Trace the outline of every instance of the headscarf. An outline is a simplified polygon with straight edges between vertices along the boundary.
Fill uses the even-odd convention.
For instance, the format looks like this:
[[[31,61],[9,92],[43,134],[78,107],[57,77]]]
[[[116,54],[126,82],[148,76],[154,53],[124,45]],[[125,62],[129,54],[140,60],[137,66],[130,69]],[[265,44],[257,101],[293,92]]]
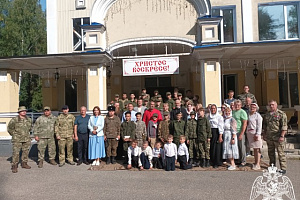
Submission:
[[[211,107],[214,106],[216,107],[216,113],[214,114],[213,115],[210,108],[209,112],[210,118],[212,119],[216,117],[221,116],[219,113],[218,106],[217,108],[216,104],[211,104]]]

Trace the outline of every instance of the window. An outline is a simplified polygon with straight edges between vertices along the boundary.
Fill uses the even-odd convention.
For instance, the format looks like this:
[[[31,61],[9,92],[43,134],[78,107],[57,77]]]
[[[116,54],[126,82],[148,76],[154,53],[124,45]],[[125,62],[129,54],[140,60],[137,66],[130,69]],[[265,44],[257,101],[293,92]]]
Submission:
[[[298,105],[299,104],[299,100],[298,81],[298,74],[295,72],[280,72],[278,73],[279,85],[279,95],[280,105],[281,105],[285,108],[294,107],[294,105]]]
[[[235,7],[226,7],[218,8],[220,7],[216,8],[213,8],[212,11],[212,16],[222,16],[223,18],[220,23],[219,28],[219,35],[221,43],[225,43],[236,42],[236,31],[235,16]]]
[[[77,18],[73,19],[73,51],[82,51],[84,50],[86,45],[84,41],[85,34],[83,32],[82,28],[79,26],[86,24],[90,24],[90,18]]]
[[[296,3],[288,4],[262,4],[258,6],[258,16],[259,36],[259,40],[280,40],[284,39],[297,38],[299,37],[298,18],[298,4]]]

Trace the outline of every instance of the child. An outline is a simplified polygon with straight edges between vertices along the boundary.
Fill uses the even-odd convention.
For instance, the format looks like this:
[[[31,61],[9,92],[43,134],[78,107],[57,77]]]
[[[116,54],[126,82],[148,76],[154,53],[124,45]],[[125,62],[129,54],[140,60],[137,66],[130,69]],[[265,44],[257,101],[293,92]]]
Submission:
[[[152,169],[152,158],[153,156],[151,147],[149,146],[148,141],[144,141],[146,142],[143,142],[143,147],[142,151],[140,155],[140,162],[139,167],[140,165],[140,170],[147,169]]]
[[[180,135],[184,135],[185,131],[186,122],[183,120],[182,119],[182,112],[178,112],[177,114],[176,112],[176,116],[177,120],[175,120],[171,121],[170,128],[170,132],[174,137],[174,142],[178,147],[180,143],[179,144]]]
[[[178,148],[178,161],[180,164],[180,169],[187,170],[187,169],[191,169],[192,167],[192,165],[188,164],[189,156],[188,148],[187,147],[185,143],[186,139],[184,135],[181,135],[180,138],[180,144]]]
[[[163,149],[161,148],[161,144],[160,142],[156,142],[155,147],[154,149],[153,147],[153,168],[155,168],[162,169],[163,165],[162,167],[163,163],[162,165],[163,161],[162,162],[163,154]]]
[[[141,148],[137,146],[137,140],[132,140],[131,145],[132,146],[128,147],[128,162],[127,169],[131,169],[132,167],[134,168],[138,168],[140,162],[138,161],[140,160]]]
[[[158,131],[158,137],[161,141],[163,144],[167,143],[168,136],[170,133],[169,129],[170,123],[170,113],[168,112],[163,112],[163,118],[164,116],[163,122],[162,120],[159,124]]]
[[[197,161],[195,160],[197,159],[199,159],[199,152],[197,142],[197,135],[196,131],[197,127],[197,122],[195,118],[195,116],[196,116],[194,111],[191,111],[190,114],[190,119],[188,119],[185,135],[187,139],[187,143],[189,146],[189,153],[190,157],[189,164],[193,164],[193,161]],[[195,153],[197,155],[194,155],[194,151]],[[195,165],[198,166],[198,163]],[[192,159],[196,159],[194,160]]]
[[[135,132],[136,126],[134,122],[132,121],[131,120],[131,112],[129,111],[128,110],[125,114],[125,120],[121,125],[120,134],[123,141],[123,147],[125,158],[126,156],[124,164],[127,164],[128,160],[127,154],[128,156],[127,150],[128,152],[128,147],[129,147],[132,140],[135,139]]]
[[[173,143],[173,135],[169,135],[168,138],[167,142],[164,146],[164,159],[166,163],[165,167],[166,171],[175,171],[175,164],[177,161],[177,148],[176,144]]]
[[[201,167],[209,167],[210,165],[210,140],[212,136],[211,133],[211,128],[209,120],[205,117],[205,112],[204,108],[200,108],[198,111],[197,130],[197,138],[200,156],[201,158]]]
[[[139,112],[137,112],[136,115],[136,123],[135,121],[136,126],[135,137],[136,138],[138,142],[138,146],[141,147],[142,147],[144,140],[145,142],[146,136],[146,127],[145,122],[141,120],[142,118],[142,114]]]
[[[147,133],[148,135],[148,140],[150,143],[150,145],[153,149],[156,141],[158,126],[158,114],[156,113],[155,112],[152,116],[152,117],[148,123]]]

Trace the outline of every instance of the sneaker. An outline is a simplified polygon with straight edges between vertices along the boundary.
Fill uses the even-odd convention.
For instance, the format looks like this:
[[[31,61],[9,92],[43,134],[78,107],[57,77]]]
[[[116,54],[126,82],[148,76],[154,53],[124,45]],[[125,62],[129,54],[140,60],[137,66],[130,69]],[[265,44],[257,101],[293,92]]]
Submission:
[[[281,170],[283,169],[277,171],[283,175],[286,174],[286,170]]]
[[[97,161],[95,159],[92,164],[94,166],[95,166]]]
[[[100,165],[100,161],[96,161],[96,166],[99,166]]]
[[[59,167],[61,167],[65,165],[65,163],[61,163],[63,164],[59,164]]]
[[[230,165],[227,169],[231,171],[232,170],[236,170],[236,167],[231,165],[231,167]]]

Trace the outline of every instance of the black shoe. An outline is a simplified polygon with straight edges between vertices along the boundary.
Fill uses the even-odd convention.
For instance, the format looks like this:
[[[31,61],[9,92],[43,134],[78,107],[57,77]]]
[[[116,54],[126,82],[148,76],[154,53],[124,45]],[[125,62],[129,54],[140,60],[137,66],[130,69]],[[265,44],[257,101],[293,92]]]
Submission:
[[[112,164],[116,164],[116,160],[114,156],[112,156],[111,162]]]
[[[188,164],[193,164],[193,158],[190,158]]]
[[[208,159],[206,159],[206,163],[205,167],[208,168],[210,167],[210,160]]]
[[[78,161],[77,164],[77,166],[81,165],[83,162],[82,161]]]
[[[206,160],[205,159],[201,159],[201,164],[200,165],[203,169],[206,165]]]
[[[282,175],[286,174],[286,170],[282,170],[282,169],[277,172],[281,173]]]
[[[246,164],[245,163],[241,163],[239,166],[239,168],[242,168],[246,166]]]
[[[82,162],[87,165],[91,164],[87,161]]]
[[[111,164],[111,160],[110,157],[107,157],[106,164],[108,164],[106,165]]]

